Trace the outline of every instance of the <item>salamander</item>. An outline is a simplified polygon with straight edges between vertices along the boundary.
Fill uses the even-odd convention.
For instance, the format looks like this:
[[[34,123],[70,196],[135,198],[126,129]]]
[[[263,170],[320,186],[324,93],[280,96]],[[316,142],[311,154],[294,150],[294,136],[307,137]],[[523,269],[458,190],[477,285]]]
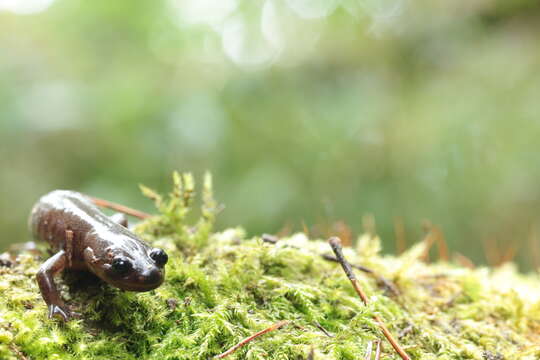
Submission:
[[[116,214],[110,217],[101,212],[86,195],[74,191],[56,190],[41,197],[32,210],[29,220],[29,227],[35,239],[48,242],[52,248],[54,255],[43,263],[36,276],[41,294],[48,307],[48,318],[57,317],[65,321],[77,316],[64,303],[54,281],[54,276],[67,269],[89,271],[112,286],[129,291],[150,291],[163,284],[168,256],[164,250],[152,247],[127,228],[127,219],[123,216]]]

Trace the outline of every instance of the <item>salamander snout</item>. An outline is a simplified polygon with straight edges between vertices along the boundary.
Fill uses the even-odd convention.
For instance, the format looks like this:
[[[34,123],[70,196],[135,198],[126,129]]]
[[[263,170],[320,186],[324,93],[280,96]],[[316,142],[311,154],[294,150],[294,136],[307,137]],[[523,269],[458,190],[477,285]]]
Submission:
[[[164,282],[165,270],[153,264],[145,264],[143,267],[142,264],[138,264],[126,275],[119,279],[110,279],[109,283],[121,289],[141,292],[153,290],[158,287]]]
[[[163,275],[162,270],[155,266],[152,266],[150,269],[140,274],[138,279],[140,283],[145,284],[151,285],[156,284],[160,284],[163,280]]]
[[[93,271],[110,284],[124,290],[133,291],[149,291],[158,287],[163,283],[165,275],[165,268],[164,266],[167,261],[167,255],[163,250],[157,249],[152,249],[151,251],[142,253],[135,257],[133,253],[117,253],[113,258],[110,264],[106,264],[103,268],[98,267]]]

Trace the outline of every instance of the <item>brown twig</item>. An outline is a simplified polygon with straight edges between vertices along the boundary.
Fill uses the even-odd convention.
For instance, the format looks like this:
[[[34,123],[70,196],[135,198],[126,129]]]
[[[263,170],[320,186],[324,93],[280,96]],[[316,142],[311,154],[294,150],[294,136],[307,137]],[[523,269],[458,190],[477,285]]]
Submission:
[[[428,233],[427,233],[422,241],[426,244],[423,252],[420,258],[421,261],[428,262],[429,260],[429,254],[432,247],[434,243],[435,238],[432,232],[428,230]]]
[[[331,338],[335,337],[327,331],[320,323],[316,322],[314,322],[315,326],[323,332],[327,337]]]
[[[436,243],[438,248],[439,254],[439,260],[448,261],[448,247],[443,233],[440,227],[433,225],[430,221],[425,221],[423,225],[424,228],[427,233],[423,241],[426,243],[426,247],[422,256],[422,260],[427,261],[429,260],[429,253],[432,246]]]
[[[510,242],[505,248],[503,252],[499,261],[499,265],[513,261],[518,252],[520,245],[520,244],[514,242]]]
[[[361,265],[351,264],[352,267],[363,272],[368,274],[375,278],[376,281],[395,296],[399,296],[400,293],[397,287],[393,282],[378,274],[373,270]],[[263,242],[275,245],[279,240],[278,236],[268,234],[264,234],[260,237]],[[324,259],[328,261],[335,262],[339,262],[335,256],[328,254],[321,254],[320,256]],[[289,245],[291,247],[296,249],[300,249],[300,247]]]
[[[349,264],[354,268],[370,275],[376,279],[379,283],[383,285],[383,287],[391,292],[395,296],[399,296],[400,293],[397,287],[393,282],[378,274],[373,270],[361,265]],[[327,254],[322,254],[321,257],[328,261],[335,262],[339,263],[340,261],[334,256]]]
[[[29,359],[15,344],[11,344],[10,347],[11,351],[16,355],[18,359],[23,360],[29,360]]]
[[[287,221],[283,226],[277,233],[277,236],[281,238],[287,236],[291,234],[293,230],[293,226],[290,221]]]
[[[223,353],[216,356],[217,359],[222,359],[230,355],[253,340],[267,333],[281,328],[289,323],[289,321],[281,321],[276,323],[271,326],[252,335],[244,339]]]
[[[337,221],[332,224],[331,232],[328,236],[336,236],[340,238],[345,246],[352,246],[353,237],[353,233],[350,227],[343,221]]]
[[[439,252],[439,260],[441,260],[447,262],[449,258],[448,253],[448,246],[443,232],[441,228],[437,226],[433,226],[433,230],[436,234],[436,239]]]
[[[501,253],[497,242],[495,239],[490,237],[491,238],[485,238],[482,240],[482,244],[484,249],[484,254],[487,261],[490,266],[494,267],[498,265],[498,261],[500,258],[500,253]]]
[[[475,267],[475,265],[473,261],[467,257],[460,253],[456,252],[454,256],[456,261],[461,265],[470,269],[474,269]]]
[[[310,234],[309,228],[308,227],[304,220],[302,220],[302,228],[305,235],[309,238]]]
[[[360,285],[353,272],[351,265],[344,257],[340,239],[332,236],[328,241],[338,260],[356,292],[366,307],[369,303],[369,299],[360,286]],[[374,320],[376,321],[383,334],[395,350],[403,360],[410,360],[410,358],[398,343],[393,337],[382,320],[378,315],[373,315]]]
[[[484,250],[485,255],[489,265],[495,267],[500,266],[504,263],[512,261],[515,257],[517,253],[519,248],[519,244],[514,243],[510,243],[504,246],[503,246],[494,238],[485,238],[483,242]]]
[[[314,348],[311,348],[310,352],[307,358],[307,360],[314,360],[315,358],[315,352]]]
[[[152,215],[139,211],[117,203],[110,202],[106,200],[93,197],[90,197],[91,201],[96,205],[100,207],[108,208],[125,214],[142,219],[146,219],[152,216]]]
[[[352,267],[368,274],[374,274],[374,272],[372,269],[362,266],[363,265],[350,264],[351,266]],[[325,260],[338,263],[341,262],[335,256],[328,254],[322,254],[321,257]]]

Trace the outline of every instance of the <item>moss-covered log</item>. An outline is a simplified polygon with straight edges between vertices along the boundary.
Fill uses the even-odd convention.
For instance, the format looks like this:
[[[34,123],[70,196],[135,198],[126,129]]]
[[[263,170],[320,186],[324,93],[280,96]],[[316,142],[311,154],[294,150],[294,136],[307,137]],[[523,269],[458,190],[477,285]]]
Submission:
[[[421,261],[426,246],[421,242],[399,257],[380,255],[378,237],[363,235],[355,248],[345,248],[345,254],[351,263],[365,265],[393,282],[399,290],[398,296],[372,277],[360,272],[357,277],[372,300],[367,308],[357,296],[338,264],[320,256],[331,252],[326,241],[309,240],[303,233],[280,239],[275,244],[263,241],[260,237],[246,238],[242,228],[213,233],[212,226],[217,206],[212,198],[210,179],[205,179],[203,209],[200,219],[193,226],[186,220],[193,200],[194,186],[190,175],[175,175],[175,189],[166,199],[146,188],[143,192],[157,203],[160,214],[138,225],[135,230],[148,241],[167,249],[170,258],[164,285],[149,293],[121,292],[87,275],[67,274],[60,279],[65,298],[84,318],[64,324],[47,318],[47,312],[35,281],[36,271],[47,255],[43,252],[23,251],[0,262],[0,359],[12,360],[33,359],[108,359],[209,359],[227,350],[243,339],[280,321],[287,320],[287,325],[259,337],[227,357],[231,359],[306,359],[312,350],[315,359],[363,359],[367,348],[377,340],[384,340],[373,318],[374,313],[380,316],[413,359],[540,359],[540,280],[537,274],[521,275],[510,265],[494,269],[486,268],[468,269],[449,263],[427,264]],[[387,359],[399,359],[390,346],[383,342],[383,356]]]

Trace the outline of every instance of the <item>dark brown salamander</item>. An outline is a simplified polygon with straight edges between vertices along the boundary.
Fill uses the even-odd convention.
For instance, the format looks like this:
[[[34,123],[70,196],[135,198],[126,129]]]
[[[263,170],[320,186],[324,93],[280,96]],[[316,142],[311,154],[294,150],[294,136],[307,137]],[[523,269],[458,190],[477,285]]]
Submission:
[[[156,288],[162,284],[165,272],[164,267],[169,257],[162,249],[152,248],[127,228],[127,221],[125,217],[116,215],[109,217],[102,213],[85,195],[73,191],[57,190],[42,197],[34,207],[29,220],[31,231],[36,239],[47,241],[56,253],[42,265],[37,275],[37,279],[42,296],[48,306],[50,318],[57,315],[66,321],[74,315],[64,303],[55,285],[53,276],[66,269],[90,271],[109,284],[124,290],[135,291],[148,291]]]

